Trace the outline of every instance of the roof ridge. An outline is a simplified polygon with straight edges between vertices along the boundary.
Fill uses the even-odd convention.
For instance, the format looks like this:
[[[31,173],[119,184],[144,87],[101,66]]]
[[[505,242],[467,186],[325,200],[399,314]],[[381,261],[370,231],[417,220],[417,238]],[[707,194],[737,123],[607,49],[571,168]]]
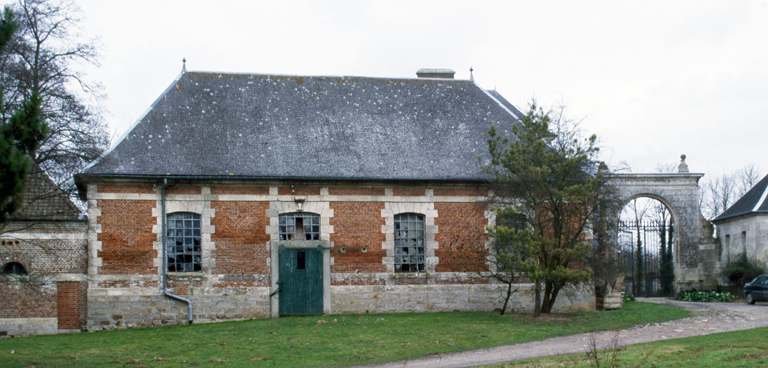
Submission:
[[[293,77],[302,78],[327,78],[331,79],[336,78],[364,79],[369,80],[393,80],[416,81],[420,80],[439,81],[464,82],[472,82],[468,79],[444,78],[407,77],[381,77],[371,76],[349,75],[317,75],[295,74],[282,73],[278,74],[272,73],[260,73],[238,72],[211,71],[193,70],[186,70],[179,76],[199,74],[208,74],[253,76],[276,77],[285,77],[289,78]]]

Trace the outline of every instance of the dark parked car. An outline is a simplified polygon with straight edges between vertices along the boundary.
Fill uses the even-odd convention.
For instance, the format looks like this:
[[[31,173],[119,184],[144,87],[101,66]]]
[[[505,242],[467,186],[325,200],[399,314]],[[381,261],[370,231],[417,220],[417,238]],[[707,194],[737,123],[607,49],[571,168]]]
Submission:
[[[768,275],[761,275],[756,278],[750,282],[745,284],[744,289],[744,293],[746,300],[747,304],[753,304],[757,301],[768,301]]]

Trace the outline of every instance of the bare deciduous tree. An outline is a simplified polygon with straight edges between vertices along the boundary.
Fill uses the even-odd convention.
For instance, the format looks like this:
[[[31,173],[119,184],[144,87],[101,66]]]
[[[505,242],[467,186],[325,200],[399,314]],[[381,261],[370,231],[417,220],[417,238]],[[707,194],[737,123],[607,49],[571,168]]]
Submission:
[[[97,64],[97,52],[95,39],[82,41],[79,29],[79,8],[70,0],[19,0],[11,6],[20,25],[13,42],[0,55],[0,80],[6,100],[6,108],[2,113],[7,116],[10,111],[18,110],[21,103],[34,93],[42,97],[41,113],[51,132],[32,156],[59,186],[71,182],[71,176],[100,155],[109,146],[109,134],[98,107],[98,101],[101,97],[99,85],[87,81],[77,66],[84,64]]]
[[[724,174],[717,176],[705,177],[701,184],[700,199],[701,210],[703,215],[710,220],[716,217],[722,213],[755,185],[761,178],[760,170],[753,164],[749,164],[744,167],[729,174]]]

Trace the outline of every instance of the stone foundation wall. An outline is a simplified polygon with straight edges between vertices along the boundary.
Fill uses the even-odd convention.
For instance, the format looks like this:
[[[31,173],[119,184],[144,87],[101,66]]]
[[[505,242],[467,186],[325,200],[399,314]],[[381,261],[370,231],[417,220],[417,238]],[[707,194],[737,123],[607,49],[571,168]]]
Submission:
[[[407,284],[403,282],[399,284],[357,285],[331,285],[331,314],[401,313],[407,312],[491,311],[501,309],[506,288],[504,284]],[[186,303],[160,295],[157,288],[90,288],[88,298],[89,312],[87,329],[91,331],[182,324],[187,323],[188,312]],[[204,323],[270,317],[269,288],[263,287],[231,288],[213,288],[191,287],[188,295],[183,296],[192,301],[194,323]],[[595,309],[595,300],[592,285],[568,286],[560,292],[554,310],[560,312]],[[532,312],[534,299],[533,283],[515,284],[517,292],[512,295],[507,310],[517,312]]]
[[[19,337],[35,335],[52,334],[58,333],[58,325],[57,318],[0,318],[0,338],[11,337]]]
[[[90,288],[88,292],[88,308],[87,329],[91,331],[183,324],[188,323],[188,305],[184,302],[160,294],[159,288]],[[265,287],[225,288],[198,288],[192,287],[184,297],[192,301],[193,323],[204,323],[231,320],[265,318],[269,317],[269,289]]]

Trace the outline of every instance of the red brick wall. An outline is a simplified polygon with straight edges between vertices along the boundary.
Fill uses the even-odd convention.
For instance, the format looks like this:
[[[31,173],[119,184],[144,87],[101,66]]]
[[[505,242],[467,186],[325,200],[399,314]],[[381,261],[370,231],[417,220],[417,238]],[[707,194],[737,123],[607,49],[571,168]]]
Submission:
[[[269,187],[211,187],[211,194],[220,195],[232,194],[235,195],[269,195]]]
[[[278,187],[278,195],[292,195],[290,194],[299,195],[320,195],[320,187],[298,187],[294,188],[286,187]],[[292,192],[293,189],[293,194]]]
[[[97,185],[97,193],[145,193],[143,194],[152,193],[156,193],[152,185]]]
[[[352,187],[329,187],[329,195],[362,195],[377,196],[381,196],[385,195],[385,188],[374,188]]]
[[[488,189],[470,188],[437,188],[433,189],[433,196],[487,196],[488,192]]]
[[[52,318],[57,316],[56,307],[56,291],[50,283],[42,284],[24,279],[18,281],[16,280],[4,278],[0,284],[0,318]]]
[[[167,186],[166,189],[166,195],[175,194],[181,194],[198,195],[202,193],[201,187],[195,186]]]
[[[330,223],[334,228],[334,233],[330,234],[330,240],[334,243],[334,247],[367,247],[365,254],[359,249],[349,249],[342,253],[336,249],[331,254],[334,258],[334,264],[331,268],[331,272],[345,273],[358,271],[362,272],[385,272],[386,268],[382,263],[382,258],[386,256],[386,251],[381,249],[382,242],[386,239],[381,230],[385,223],[380,211],[384,208],[384,204],[379,202],[333,202],[329,205],[334,212],[334,216],[330,219]]]
[[[393,195],[396,196],[425,196],[426,194],[426,189],[424,188],[394,188],[393,191]]]
[[[97,240],[102,241],[102,250],[97,253],[103,262],[99,270],[99,274],[154,274],[158,272],[157,267],[153,266],[153,261],[157,256],[157,252],[153,247],[153,242],[157,241],[157,235],[151,231],[157,220],[152,214],[152,210],[157,202],[152,201],[112,200],[99,200],[98,205],[101,210],[101,214],[97,220],[102,227],[102,232],[97,235]]]
[[[87,297],[86,286],[86,282],[57,282],[57,295],[58,329],[81,329],[84,325],[85,321]]]
[[[438,233],[434,236],[440,247],[434,253],[440,259],[435,271],[440,272],[448,272],[467,271],[471,270],[468,261],[469,256],[464,257],[456,252],[458,247],[476,245],[481,248],[488,238],[484,231],[488,221],[484,216],[484,212],[488,206],[484,203],[435,203],[435,208],[438,212],[438,217],[435,218],[435,224],[438,228]]]
[[[66,237],[71,236],[73,231],[77,235],[84,235],[84,230],[60,231],[61,239],[30,239],[0,242],[0,266],[6,262],[1,260],[8,260],[21,263],[29,274],[78,273],[87,273],[87,241],[83,240],[67,240]],[[53,229],[47,232],[48,234],[57,232]],[[29,234],[34,235],[34,231],[28,231]]]
[[[266,211],[269,207],[269,202],[238,202],[222,201],[211,203],[211,208],[215,210],[216,216],[211,219],[211,224],[215,226],[215,233],[211,236],[216,245],[216,249],[212,252],[212,256],[216,261],[212,273],[227,274],[262,274],[269,273],[266,260],[269,256],[267,251],[266,244],[270,239],[265,227],[269,225],[269,220],[266,216]]]

